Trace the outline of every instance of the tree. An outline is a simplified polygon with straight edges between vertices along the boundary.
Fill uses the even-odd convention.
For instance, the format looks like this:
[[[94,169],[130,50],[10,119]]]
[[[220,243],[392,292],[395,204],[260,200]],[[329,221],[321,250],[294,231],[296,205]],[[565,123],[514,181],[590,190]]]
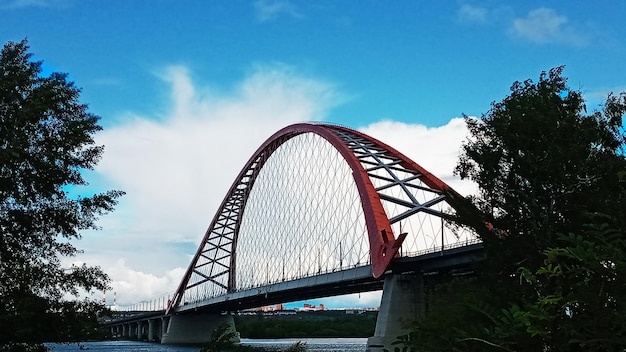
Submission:
[[[603,110],[587,115],[582,93],[567,88],[562,66],[542,73],[536,85],[531,80],[513,83],[510,95],[501,102],[493,104],[490,112],[479,120],[466,118],[472,139],[464,145],[457,171],[461,177],[475,180],[481,189],[476,204],[497,230],[485,233],[483,237],[488,254],[489,266],[499,269],[485,276],[502,285],[499,294],[506,298],[501,307],[510,313],[510,325],[523,327],[528,336],[520,334],[520,338],[535,339],[537,346],[527,346],[531,350],[592,350],[605,351],[625,348],[626,325],[620,322],[626,312],[621,296],[626,284],[624,253],[626,241],[626,179],[622,176],[626,168],[623,116],[626,111],[626,94],[609,95]],[[511,348],[521,345],[515,341],[507,341]],[[607,328],[604,334],[597,328]]]
[[[82,170],[93,169],[103,152],[103,147],[94,145],[93,135],[102,128],[97,123],[100,118],[87,112],[87,105],[79,103],[80,90],[62,73],[53,73],[46,77],[42,76],[42,61],[32,61],[26,40],[5,43],[0,56],[0,227],[2,234],[0,238],[0,342],[0,350],[18,350],[28,343],[36,351],[44,341],[72,341],[85,336],[87,326],[101,306],[89,300],[65,299],[68,294],[78,297],[80,290],[105,290],[109,280],[99,267],[64,265],[61,260],[81,253],[71,241],[80,239],[82,230],[95,229],[98,216],[112,210],[122,192],[109,191],[86,197],[72,197],[68,192],[71,188],[87,184],[81,174]]]
[[[626,137],[622,118],[626,110],[626,93],[609,95],[602,110],[587,114],[582,93],[568,88],[560,66],[540,75],[538,83],[531,80],[513,83],[510,96],[492,105],[490,111],[479,119],[465,117],[471,138],[464,144],[456,171],[461,177],[476,181],[480,193],[467,204],[458,199],[462,222],[475,228],[484,243],[486,254],[477,278],[453,283],[460,292],[468,292],[460,306],[454,305],[457,318],[471,321],[444,319],[447,313],[439,311],[419,323],[415,333],[431,350],[493,351],[622,351],[626,346],[626,304],[623,295],[626,290]],[[432,326],[447,329],[451,333],[436,335]]]

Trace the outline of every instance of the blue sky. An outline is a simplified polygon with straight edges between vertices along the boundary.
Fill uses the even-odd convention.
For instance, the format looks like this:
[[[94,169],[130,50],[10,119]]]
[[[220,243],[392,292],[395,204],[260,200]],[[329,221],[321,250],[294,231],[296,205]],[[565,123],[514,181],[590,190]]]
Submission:
[[[3,0],[0,15],[0,38],[4,42],[28,37],[33,51],[52,68],[66,72],[84,89],[83,98],[102,117],[105,125],[115,123],[115,116],[126,111],[157,111],[162,109],[163,85],[155,78],[155,71],[166,65],[181,64],[190,68],[197,82],[207,82],[218,89],[229,89],[257,64],[276,63],[289,65],[302,74],[334,82],[349,101],[333,110],[332,120],[358,126],[385,118],[438,125],[462,113],[478,115],[486,111],[492,101],[501,99],[513,81],[536,77],[540,71],[565,64],[571,85],[593,93],[624,87],[626,49],[622,22],[625,4],[618,2],[525,1],[521,2],[482,1],[397,1],[393,6],[381,1],[121,1]]]
[[[541,71],[563,64],[571,87],[582,89],[592,110],[611,91],[626,91],[626,31],[623,26],[624,2],[520,1],[307,1],[159,1],[0,0],[0,42],[28,40],[35,57],[44,61],[46,70],[66,72],[83,90],[81,98],[100,117],[105,130],[97,139],[106,146],[105,158],[96,170],[88,175],[93,186],[122,189],[127,192],[117,211],[101,220],[103,230],[87,237],[79,244],[85,247],[84,261],[101,265],[111,276],[120,301],[131,302],[164,292],[176,285],[224,193],[247,158],[273,132],[289,123],[311,120],[329,121],[360,129],[396,147],[439,176],[453,183],[452,169],[465,133],[459,115],[479,116],[488,111],[491,103],[505,97],[513,80],[536,79]],[[353,303],[370,306],[373,301]]]

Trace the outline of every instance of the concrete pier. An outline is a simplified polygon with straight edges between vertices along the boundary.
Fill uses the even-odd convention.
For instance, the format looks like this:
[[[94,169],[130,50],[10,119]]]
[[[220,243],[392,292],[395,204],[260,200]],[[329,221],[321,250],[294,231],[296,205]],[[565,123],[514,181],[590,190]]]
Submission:
[[[195,314],[174,315],[170,317],[167,325],[167,329],[163,331],[161,343],[166,344],[201,344],[209,341],[214,330],[223,325],[227,325],[235,332],[234,318],[229,314],[207,314],[197,313]],[[238,343],[240,342],[238,334],[233,342]]]
[[[396,346],[392,344],[399,336],[410,333],[410,324],[416,320],[421,314],[424,314],[424,286],[422,274],[391,274],[385,277],[384,285],[379,314],[378,314],[374,336],[369,338],[367,344],[367,352],[381,352],[384,350],[393,351]]]

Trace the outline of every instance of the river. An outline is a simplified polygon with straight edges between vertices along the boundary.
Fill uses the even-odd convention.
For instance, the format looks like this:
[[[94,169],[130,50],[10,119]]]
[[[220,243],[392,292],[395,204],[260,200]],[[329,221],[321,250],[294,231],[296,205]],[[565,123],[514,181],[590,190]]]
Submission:
[[[307,351],[312,352],[362,352],[366,351],[367,338],[304,338],[300,339],[241,339],[243,344],[255,347],[264,347],[276,350],[283,350],[299,341],[306,343]],[[142,352],[198,352],[200,347],[193,347],[165,345],[154,343],[131,341],[104,341],[100,342],[86,342],[81,344],[82,348],[75,344],[66,345],[62,344],[48,344],[48,346],[53,347],[53,352],[73,352],[84,351],[86,347],[89,351],[110,352],[118,351],[125,352],[135,351]]]

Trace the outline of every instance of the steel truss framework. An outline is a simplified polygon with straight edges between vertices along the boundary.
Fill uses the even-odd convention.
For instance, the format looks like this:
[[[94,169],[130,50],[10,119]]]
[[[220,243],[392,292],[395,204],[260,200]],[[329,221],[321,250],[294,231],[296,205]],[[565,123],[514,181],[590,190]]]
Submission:
[[[343,167],[351,180],[343,179],[336,182],[349,185],[332,190],[330,197],[350,198],[351,191],[339,191],[344,188],[353,190],[356,198],[344,204],[358,203],[358,213],[346,220],[364,225],[354,225],[354,231],[362,231],[369,243],[368,253],[373,277],[380,277],[386,270],[393,258],[398,256],[409,232],[421,232],[417,228],[433,226],[433,219],[439,219],[430,235],[430,247],[440,231],[443,242],[444,220],[453,215],[454,210],[445,202],[449,196],[460,197],[448,185],[393,148],[367,135],[345,127],[335,125],[302,123],[289,126],[277,132],[261,145],[246,164],[229,190],[210,225],[190,265],[167,310],[180,305],[186,294],[203,286],[210,287],[198,300],[253,287],[260,279],[260,273],[271,269],[260,267],[259,256],[245,259],[244,265],[252,272],[252,278],[238,280],[238,276],[245,268],[238,268],[239,261],[255,243],[242,242],[241,233],[242,226],[251,234],[268,222],[254,222],[255,218],[267,218],[273,195],[281,190],[288,193],[283,199],[298,198],[311,183],[319,183],[319,178],[326,177],[331,178]],[[292,169],[301,171],[290,178],[301,178],[319,168],[330,168],[334,170],[295,186],[281,179],[285,177],[283,164],[293,164]],[[314,223],[324,222],[336,212],[323,209],[336,206],[337,201],[332,200],[312,208],[307,208],[308,216],[321,218]],[[333,270],[340,270],[347,265],[355,266],[364,264],[357,249],[349,263],[345,263],[342,256],[342,242],[338,242],[339,258],[337,264],[331,264]],[[266,230],[279,241],[288,228],[278,227]],[[329,149],[318,158],[321,166],[313,166],[314,148]],[[316,275],[322,271],[319,264],[320,271],[288,274],[289,279]],[[246,209],[251,198],[265,200],[257,208],[266,210],[260,214],[252,204]],[[276,267],[282,266],[282,280],[285,281],[285,265],[295,265],[282,260],[271,264]],[[296,145],[297,156],[293,159],[288,156],[290,142]],[[254,193],[256,181],[268,190],[259,195]],[[326,234],[329,230],[305,224],[316,229],[311,236]],[[419,249],[419,245],[408,245],[402,256]],[[293,227],[298,223],[307,221],[299,218],[283,226]],[[299,203],[315,203],[315,194]],[[336,164],[323,166],[326,161],[334,158],[339,160]],[[313,193],[333,186],[322,184]],[[291,256],[289,261],[301,261],[300,257]],[[453,237],[459,240],[462,236],[455,232]],[[338,221],[345,221],[344,213]],[[269,172],[274,167],[276,175]],[[348,237],[348,241],[354,241],[354,237]],[[290,187],[298,189],[284,191]],[[258,276],[254,280],[255,268]],[[312,231],[305,228],[298,231]],[[266,284],[272,281],[268,276]]]

